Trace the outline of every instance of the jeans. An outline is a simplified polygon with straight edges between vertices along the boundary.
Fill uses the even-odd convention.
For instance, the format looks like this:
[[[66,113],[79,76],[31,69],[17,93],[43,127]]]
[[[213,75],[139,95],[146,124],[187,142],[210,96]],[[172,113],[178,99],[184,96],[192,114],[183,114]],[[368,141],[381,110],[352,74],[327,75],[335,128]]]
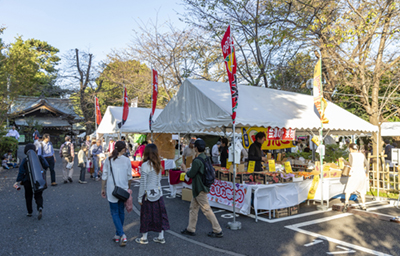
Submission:
[[[81,167],[80,174],[80,179],[78,180],[82,181],[85,181],[85,175],[86,167]]]
[[[55,182],[55,173],[54,169],[55,165],[54,157],[52,156],[45,158],[49,165],[50,173],[51,177],[51,181],[52,183]]]
[[[124,221],[124,202],[120,200],[119,199],[118,203],[113,203],[109,202],[111,214],[116,230],[116,234],[117,236],[121,236],[124,235],[123,227]]]
[[[100,168],[99,167],[99,159],[96,157],[97,158],[93,157],[94,171],[94,177],[96,178],[98,177],[98,173]]]

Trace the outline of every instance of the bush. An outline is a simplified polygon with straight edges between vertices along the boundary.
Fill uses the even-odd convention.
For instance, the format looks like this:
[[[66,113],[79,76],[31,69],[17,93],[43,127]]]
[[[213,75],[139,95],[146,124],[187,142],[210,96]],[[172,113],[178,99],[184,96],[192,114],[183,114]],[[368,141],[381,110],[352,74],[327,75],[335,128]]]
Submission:
[[[16,152],[18,148],[18,140],[13,137],[9,137],[3,136],[1,137],[0,138],[0,152],[1,156],[9,152],[8,151],[10,150],[14,152]]]

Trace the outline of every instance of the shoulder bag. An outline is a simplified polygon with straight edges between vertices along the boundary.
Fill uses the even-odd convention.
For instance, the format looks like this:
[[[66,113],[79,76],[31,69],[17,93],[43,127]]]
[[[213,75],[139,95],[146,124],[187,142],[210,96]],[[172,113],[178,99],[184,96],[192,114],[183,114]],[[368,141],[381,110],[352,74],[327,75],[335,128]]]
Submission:
[[[122,201],[125,202],[129,199],[130,194],[127,191],[120,187],[116,186],[115,179],[113,173],[111,161],[109,158],[110,164],[110,169],[113,179],[114,185],[114,189],[112,193],[113,196]]]
[[[344,163],[344,167],[342,171],[342,175],[340,176],[345,177],[350,177],[351,165],[350,163],[344,160],[343,159]]]

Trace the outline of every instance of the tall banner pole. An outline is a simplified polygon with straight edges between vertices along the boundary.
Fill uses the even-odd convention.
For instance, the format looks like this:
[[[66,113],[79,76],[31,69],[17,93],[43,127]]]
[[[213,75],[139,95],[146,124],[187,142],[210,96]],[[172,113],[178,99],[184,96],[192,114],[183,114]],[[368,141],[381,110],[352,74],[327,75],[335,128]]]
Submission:
[[[320,135],[320,142],[321,147],[320,154],[321,172],[320,176],[321,182],[321,206],[324,207],[324,192],[323,185],[324,187],[323,172],[323,168],[324,152],[324,148],[323,131],[323,127],[322,116],[320,122],[321,122]],[[321,92],[320,99],[321,109],[322,107],[323,101],[322,103],[323,95],[322,76],[322,56],[320,52],[319,50],[319,52],[321,61],[320,70],[321,77],[320,78],[320,88]]]
[[[233,137],[232,139],[233,147],[232,145],[233,155],[233,179],[232,183],[233,187],[233,200],[232,204],[233,208],[233,222],[228,222],[228,227],[232,230],[237,230],[241,229],[241,223],[236,221],[236,209],[235,205],[236,195],[236,184],[235,180],[236,176],[236,163],[235,154],[236,156],[235,147],[236,142],[235,137],[235,129],[236,127],[235,122],[236,114],[236,110],[238,103],[238,91],[236,75],[236,70],[237,66],[235,53],[234,42],[231,31],[231,25],[229,25],[225,33],[221,42],[221,45],[225,62],[230,86],[232,105],[232,133]]]
[[[96,139],[98,139],[98,135],[97,130],[98,126],[97,128],[97,107],[96,100],[96,96],[94,96],[94,104],[95,108],[94,109],[95,121],[95,125]]]
[[[314,103],[316,108],[319,113],[320,123],[321,125],[319,135],[320,143],[319,147],[320,163],[320,174],[321,196],[321,205],[317,208],[321,210],[326,210],[328,206],[324,206],[324,183],[323,170],[324,172],[323,164],[325,151],[323,137],[323,124],[330,122],[325,116],[325,110],[327,106],[327,102],[325,100],[323,96],[322,73],[322,53],[318,50],[319,55],[319,59],[316,66],[314,70],[314,82],[313,80],[314,86]],[[330,203],[327,201],[327,205]],[[329,198],[326,199],[329,200]]]
[[[152,119],[154,115],[157,103],[158,91],[158,72],[154,69],[153,68],[151,69],[152,75],[151,74],[152,80],[152,90],[151,107],[151,111],[149,119],[149,128],[151,132],[151,139],[152,143],[154,143],[153,139],[152,120]]]
[[[153,66],[151,69],[151,76],[152,80],[151,84],[152,88],[152,94],[151,107],[151,111],[149,123],[151,134],[151,142],[154,143],[153,138],[152,122],[153,110],[153,101],[154,87],[153,89],[154,85],[154,81]]]

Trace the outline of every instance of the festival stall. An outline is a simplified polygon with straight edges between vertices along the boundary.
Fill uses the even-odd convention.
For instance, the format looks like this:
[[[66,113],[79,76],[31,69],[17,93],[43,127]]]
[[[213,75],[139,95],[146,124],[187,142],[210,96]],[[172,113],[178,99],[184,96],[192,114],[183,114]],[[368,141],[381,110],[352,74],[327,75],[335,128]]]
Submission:
[[[326,171],[327,179],[340,174],[325,165],[321,168],[308,169],[309,164],[298,160],[289,161],[281,156],[281,159],[274,159],[275,171],[271,169],[270,163],[263,167],[266,172],[258,173],[253,173],[243,164],[237,165],[238,174],[234,177],[230,167],[225,170],[217,170],[218,181],[212,186],[209,200],[213,206],[232,209],[232,190],[226,189],[228,187],[233,188],[232,181],[236,180],[236,209],[244,214],[248,214],[251,197],[250,191],[254,192],[254,206],[264,210],[278,210],[293,207],[308,199],[318,199],[314,194],[318,186],[328,187],[333,183],[329,182],[319,183],[318,175],[322,169]],[[239,97],[236,112],[236,132],[243,132],[244,147],[255,140],[248,131],[255,127],[266,129],[268,143],[290,143],[296,135],[311,135],[318,134],[321,125],[319,117],[315,113],[313,96],[265,88],[242,85],[238,85]],[[223,83],[189,79],[183,83],[178,92],[165,108],[156,120],[153,126],[154,131],[167,133],[178,132],[183,133],[197,130],[210,131],[232,131],[232,105],[230,88],[228,83]],[[329,116],[329,124],[324,125],[323,130],[324,134],[351,135],[379,131],[377,127],[352,114],[333,103],[329,102],[324,115]],[[290,183],[298,183],[295,185],[286,185]],[[242,194],[248,195],[242,198]],[[288,171],[289,167],[293,170]]]
[[[151,109],[149,108],[129,108],[129,114],[126,122],[121,129],[118,127],[118,123],[122,120],[123,107],[108,106],[106,111],[97,130],[98,134],[150,134],[149,125],[149,117]],[[157,134],[155,137],[155,143],[160,149],[160,156],[164,157],[162,164],[165,169],[172,169],[176,167],[175,162],[172,158],[170,152],[164,149],[171,148],[170,141],[173,136],[166,134]],[[141,164],[141,161],[131,161],[132,165],[132,172],[133,176],[140,176],[139,172],[139,168]],[[155,109],[154,118],[157,118],[162,111],[161,109]],[[172,149],[172,154],[174,154],[174,146]]]

